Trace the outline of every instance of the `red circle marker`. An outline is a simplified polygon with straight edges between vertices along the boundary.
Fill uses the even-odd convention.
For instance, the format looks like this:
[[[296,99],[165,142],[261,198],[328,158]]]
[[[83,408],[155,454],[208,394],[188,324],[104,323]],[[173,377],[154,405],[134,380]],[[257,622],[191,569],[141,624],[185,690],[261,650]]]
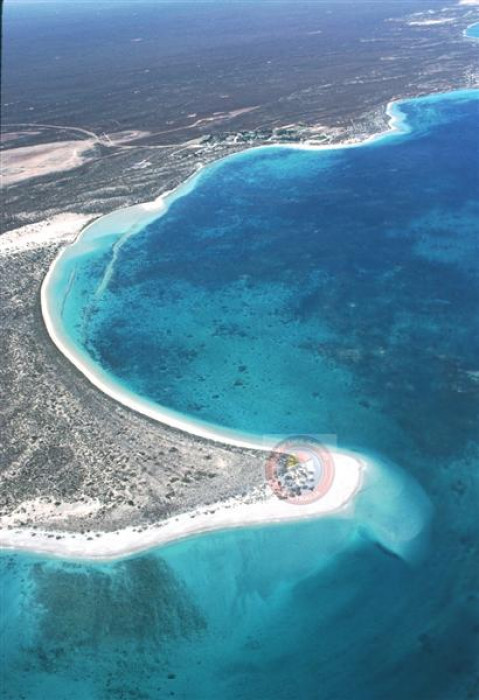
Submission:
[[[298,505],[311,503],[325,496],[331,488],[335,474],[334,460],[330,452],[324,445],[314,438],[302,436],[294,436],[279,443],[272,450],[267,460],[265,470],[267,480],[275,494],[282,500]]]

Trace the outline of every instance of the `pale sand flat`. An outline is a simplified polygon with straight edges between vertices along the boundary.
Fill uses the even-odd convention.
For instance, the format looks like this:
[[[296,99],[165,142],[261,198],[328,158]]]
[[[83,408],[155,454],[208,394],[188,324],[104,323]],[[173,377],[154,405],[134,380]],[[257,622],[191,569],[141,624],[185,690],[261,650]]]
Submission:
[[[2,186],[9,186],[32,178],[71,170],[80,166],[88,160],[86,155],[96,144],[93,138],[80,141],[71,141],[55,142],[31,146],[24,146],[2,150],[2,163],[0,171]]]

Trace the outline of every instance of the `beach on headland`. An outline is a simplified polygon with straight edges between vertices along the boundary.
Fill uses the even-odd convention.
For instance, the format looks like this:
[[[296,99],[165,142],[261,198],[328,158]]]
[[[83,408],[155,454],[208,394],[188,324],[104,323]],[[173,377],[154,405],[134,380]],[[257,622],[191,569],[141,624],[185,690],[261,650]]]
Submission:
[[[263,501],[265,445],[258,450],[214,443],[152,421],[118,404],[92,386],[52,345],[39,312],[40,287],[53,259],[62,248],[76,238],[94,215],[67,213],[5,233],[0,239],[0,265],[5,273],[4,324],[10,324],[11,332],[2,338],[4,365],[14,371],[4,372],[10,404],[3,439],[7,448],[3,453],[3,479],[5,487],[0,502],[1,546],[19,546],[37,549],[41,530],[51,551],[67,535],[82,536],[88,544],[98,533],[131,531],[134,540],[139,531],[203,506],[207,511],[211,504],[231,500],[241,509],[252,497]],[[148,212],[162,206],[161,202],[143,206]],[[8,445],[22,445],[20,450]],[[224,521],[215,527],[227,526]],[[252,520],[247,514],[245,524]]]
[[[182,513],[150,526],[136,528],[128,526],[119,531],[89,534],[25,529],[1,529],[0,534],[0,548],[29,551],[69,558],[94,559],[108,560],[118,558],[192,536],[214,531],[240,527],[290,522],[332,514],[345,516],[351,514],[348,508],[355,494],[360,488],[366,463],[355,456],[342,452],[334,452],[335,478],[331,488],[325,496],[311,503],[298,506],[279,499],[268,489],[255,489],[245,497],[235,497]]]

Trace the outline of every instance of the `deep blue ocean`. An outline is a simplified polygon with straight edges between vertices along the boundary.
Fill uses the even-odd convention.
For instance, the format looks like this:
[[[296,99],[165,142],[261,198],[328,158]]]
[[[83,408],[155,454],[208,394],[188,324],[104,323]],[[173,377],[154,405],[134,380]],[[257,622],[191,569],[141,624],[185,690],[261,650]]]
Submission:
[[[116,236],[80,240],[63,260],[54,285],[58,317],[80,351],[137,394],[196,419],[254,434],[289,433],[335,434],[340,445],[396,462],[425,489],[434,507],[430,543],[420,562],[408,563],[377,546],[361,530],[334,518],[286,526],[239,530],[198,537],[116,563],[92,565],[17,554],[2,553],[2,652],[6,660],[2,691],[6,699],[75,698],[169,698],[235,700],[477,700],[479,696],[478,422],[479,396],[479,243],[479,93],[468,91],[401,103],[410,130],[387,136],[357,148],[317,152],[288,149],[262,149],[231,157],[205,170],[163,216],[116,245],[111,276],[105,277]]]

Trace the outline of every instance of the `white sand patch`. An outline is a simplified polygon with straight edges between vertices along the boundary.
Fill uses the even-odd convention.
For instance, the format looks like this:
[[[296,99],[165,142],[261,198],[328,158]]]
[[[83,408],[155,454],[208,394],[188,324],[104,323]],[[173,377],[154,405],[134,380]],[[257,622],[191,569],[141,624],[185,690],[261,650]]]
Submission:
[[[258,109],[260,105],[255,105],[257,106],[252,106],[224,112],[219,111],[214,113],[212,116],[198,119],[192,124],[186,128],[193,128],[199,126],[206,125],[210,123],[220,122],[224,120],[229,120],[242,115],[253,111]]]
[[[100,214],[90,214],[64,213],[40,222],[23,226],[4,233],[0,237],[0,257],[20,253],[27,250],[51,245],[60,241],[65,242],[72,242],[86,224],[93,219],[97,218]]]
[[[141,130],[128,130],[102,134],[100,139],[104,145],[118,146],[149,136],[152,132]]]
[[[407,24],[410,26],[423,26],[438,25],[442,25],[450,23],[456,20],[453,18],[440,18],[436,19],[432,19],[418,20],[409,21]]]
[[[85,517],[95,514],[102,506],[101,502],[97,499],[86,499],[82,502],[70,503],[66,502],[62,502],[57,505],[53,503],[46,503],[38,499],[31,499],[24,502],[8,515],[0,517],[0,528],[8,528],[8,526],[18,527],[21,523],[27,519],[31,519],[40,518],[43,522],[48,521],[52,523],[62,521],[70,516]]]
[[[32,146],[28,146],[6,149],[2,152],[2,160],[0,171],[2,186],[8,186],[31,178],[74,169],[86,162],[86,153],[93,148],[95,142],[92,138],[81,141],[66,141],[49,143]]]

